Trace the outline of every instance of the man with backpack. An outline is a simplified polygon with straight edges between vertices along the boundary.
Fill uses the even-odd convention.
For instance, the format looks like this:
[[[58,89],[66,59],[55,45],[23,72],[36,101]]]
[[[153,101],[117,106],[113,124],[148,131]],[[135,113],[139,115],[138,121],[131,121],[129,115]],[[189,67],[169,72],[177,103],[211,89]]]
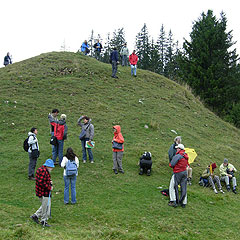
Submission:
[[[38,132],[37,128],[34,128],[34,126],[28,134],[28,138],[24,141],[24,148],[25,152],[27,149],[29,156],[29,160],[28,175],[28,179],[31,180],[35,180],[34,176],[37,160],[39,156],[39,149],[38,140],[36,136]]]

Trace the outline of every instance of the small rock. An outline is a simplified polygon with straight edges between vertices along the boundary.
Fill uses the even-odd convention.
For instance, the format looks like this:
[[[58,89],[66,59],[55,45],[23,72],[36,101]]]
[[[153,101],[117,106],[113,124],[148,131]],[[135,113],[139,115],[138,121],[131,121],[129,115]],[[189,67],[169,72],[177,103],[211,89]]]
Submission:
[[[12,123],[12,125],[15,125],[15,123]]]
[[[144,128],[148,129],[149,128],[148,125],[145,125]]]

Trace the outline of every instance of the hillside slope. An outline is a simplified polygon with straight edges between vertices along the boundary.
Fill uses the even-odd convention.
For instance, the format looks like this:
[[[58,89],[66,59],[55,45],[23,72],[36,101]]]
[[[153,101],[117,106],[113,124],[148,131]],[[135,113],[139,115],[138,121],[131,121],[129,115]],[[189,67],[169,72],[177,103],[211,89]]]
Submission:
[[[234,127],[224,122],[207,109],[185,88],[159,75],[138,69],[138,78],[131,78],[129,67],[119,67],[118,79],[111,78],[111,65],[101,63],[92,58],[73,53],[54,52],[41,55],[0,69],[0,108],[1,112],[0,137],[1,180],[2,184],[0,219],[0,239],[177,239],[206,239],[206,235],[211,239],[237,239],[239,228],[237,224],[239,217],[238,207],[240,202],[237,195],[230,193],[223,195],[214,195],[210,189],[203,189],[198,186],[199,175],[211,160],[219,166],[225,157],[239,169],[238,154],[240,131]],[[77,185],[78,206],[63,206],[63,186],[62,169],[56,167],[53,172],[54,189],[51,224],[55,227],[42,231],[40,227],[31,222],[29,217],[39,206],[39,200],[34,195],[34,183],[27,180],[28,156],[22,149],[22,143],[31,127],[37,126],[41,155],[38,161],[37,167],[41,166],[45,160],[51,156],[48,114],[55,107],[67,115],[67,124],[69,128],[68,138],[64,146],[64,152],[70,145],[81,158],[81,149],[78,137],[80,130],[76,124],[78,117],[84,114],[89,115],[94,123],[96,147],[94,151],[95,164],[81,164]],[[168,166],[168,149],[176,135],[170,130],[175,130],[183,139],[184,145],[195,149],[198,154],[196,161],[192,164],[194,178],[192,187],[188,187],[189,203],[186,209],[173,209],[167,206],[167,198],[161,196],[157,187],[167,188],[172,170]],[[125,141],[125,152],[123,160],[125,175],[114,175],[111,170],[112,164],[111,142],[113,134],[112,128],[113,124],[120,124]],[[153,156],[153,173],[151,177],[139,176],[137,164],[140,156],[144,151],[151,151]]]

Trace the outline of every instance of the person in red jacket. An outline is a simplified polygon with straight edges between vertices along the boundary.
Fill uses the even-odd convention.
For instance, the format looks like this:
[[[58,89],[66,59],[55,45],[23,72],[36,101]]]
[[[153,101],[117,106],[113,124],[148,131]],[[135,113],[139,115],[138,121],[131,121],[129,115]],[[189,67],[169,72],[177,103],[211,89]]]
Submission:
[[[45,163],[39,168],[37,169],[36,176],[36,196],[38,196],[41,202],[41,205],[39,209],[30,217],[34,222],[39,223],[39,219],[41,216],[41,221],[40,223],[44,226],[42,227],[47,227],[51,226],[47,224],[47,221],[50,215],[51,201],[51,197],[50,195],[52,188],[53,190],[51,177],[50,173],[54,167],[54,163],[52,159],[47,159]]]
[[[174,186],[175,190],[176,200],[174,199],[173,203],[170,205],[169,203],[169,206],[177,207],[177,204],[181,205],[184,208],[186,206],[187,202],[187,171],[186,169],[189,164],[188,161],[188,155],[185,153],[184,146],[183,144],[179,144],[175,147],[177,150],[176,155],[174,156],[169,164],[170,167],[173,168],[174,178]],[[179,196],[178,187],[179,183],[181,187],[181,196],[179,200]]]
[[[113,160],[113,170],[115,174],[118,174],[118,169],[120,173],[124,173],[124,171],[122,167],[122,161],[124,149],[124,139],[121,133],[121,129],[120,125],[117,125],[113,127],[114,131],[114,136],[112,142]]]
[[[131,74],[133,77],[133,74],[135,78],[136,76],[136,71],[137,67],[138,57],[135,53],[135,50],[133,50],[133,53],[129,56],[129,60],[131,68]]]

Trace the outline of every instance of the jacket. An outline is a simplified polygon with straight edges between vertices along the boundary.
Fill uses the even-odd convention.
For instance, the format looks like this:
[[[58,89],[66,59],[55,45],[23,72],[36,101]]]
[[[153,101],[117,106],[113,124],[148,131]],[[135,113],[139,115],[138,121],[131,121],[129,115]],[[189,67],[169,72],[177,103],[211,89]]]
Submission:
[[[120,55],[124,55],[128,56],[129,55],[129,51],[127,47],[125,47],[125,46],[121,48]]]
[[[52,187],[51,181],[51,177],[49,171],[48,171],[46,166],[42,165],[41,167],[37,169],[36,174],[36,196],[38,196],[40,198],[44,196],[44,197],[48,197]]]
[[[111,52],[110,59],[112,61],[116,61],[116,63],[119,59],[118,58],[118,54],[117,50],[113,50],[115,51]]]
[[[95,51],[101,52],[102,48],[102,44],[100,43],[95,43],[93,47],[94,47]]]
[[[174,142],[170,147],[168,151],[169,159],[169,161],[170,163],[174,155],[175,157],[177,150],[175,147],[178,145]]]
[[[129,61],[131,65],[137,65],[138,60],[138,56],[136,54],[132,53],[129,57]]]
[[[179,173],[180,172],[186,171],[186,167],[189,165],[188,160],[188,156],[185,152],[184,150],[181,150],[177,151],[177,152],[175,156],[174,156],[169,164],[170,167],[173,168],[173,172],[175,173]]]
[[[237,172],[237,169],[231,164],[229,162],[227,166],[224,166],[223,162],[220,166],[219,170],[220,172],[220,176],[223,177],[227,175],[228,173],[227,174],[227,169],[233,168],[233,171],[236,172]]]
[[[66,121],[64,120],[54,120],[53,116],[50,113],[48,116],[50,123],[54,128],[54,135],[57,139],[58,140],[63,140],[67,139],[67,132],[68,128],[66,124]]]
[[[68,161],[68,158],[65,156],[64,156],[61,163],[61,167],[65,168],[64,169],[63,176],[66,176],[66,171],[65,167]],[[79,167],[79,160],[75,155],[75,160],[74,160],[77,166],[78,169]],[[78,175],[78,174],[79,173],[75,174]]]
[[[4,58],[4,65],[7,66],[8,64],[12,64],[12,62],[10,56],[6,55]]]
[[[86,130],[86,134],[85,138],[88,138],[89,140],[93,140],[94,134],[94,126],[91,122],[91,120],[90,118],[87,124],[81,122],[84,117],[85,116],[81,116],[78,120],[77,124],[80,126],[81,126],[82,130]]]
[[[32,153],[32,150],[36,150],[36,148],[39,152],[39,149],[38,140],[35,134],[31,132],[29,132],[28,135],[28,143],[29,147],[28,152],[31,153]]]
[[[113,128],[117,130],[114,132],[114,136],[112,142],[114,141],[120,143],[124,143],[124,138],[123,137],[121,133],[121,129],[120,125],[115,125]],[[123,152],[124,150],[124,144],[122,145],[122,149],[114,149],[114,148],[112,149],[114,153],[115,152]]]
[[[86,48],[89,48],[89,45],[84,42],[83,42],[81,46],[81,52],[85,52]]]

